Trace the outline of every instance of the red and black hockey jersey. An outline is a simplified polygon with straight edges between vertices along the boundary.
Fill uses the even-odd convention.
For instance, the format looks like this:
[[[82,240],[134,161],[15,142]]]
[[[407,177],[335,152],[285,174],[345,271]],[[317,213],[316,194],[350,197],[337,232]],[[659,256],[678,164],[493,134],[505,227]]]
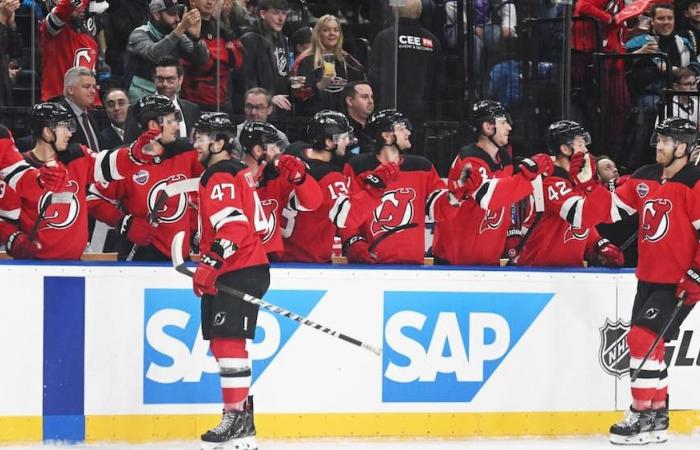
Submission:
[[[162,254],[170,258],[170,245],[175,234],[180,231],[185,231],[185,242],[190,242],[190,215],[194,213],[189,206],[189,193],[184,193],[168,198],[162,208],[154,212],[158,198],[168,184],[186,179],[199,177],[204,169],[198,159],[197,152],[186,139],[181,138],[165,146],[164,157],[161,162],[141,165],[129,177],[105,184],[95,184],[91,186],[87,201],[89,211],[91,216],[115,228],[124,213],[147,219],[151,213],[158,224],[152,245]],[[183,247],[183,251],[189,253],[189,249]]]
[[[285,231],[281,227],[294,227],[294,218],[288,219],[294,212],[309,211],[315,211],[321,204],[323,199],[319,186],[313,176],[306,176],[303,182],[299,185],[294,185],[285,178],[280,177],[276,169],[272,164],[268,164],[263,171],[262,177],[257,182],[257,190],[268,224],[262,238],[267,253],[279,258],[284,249],[282,233]]]
[[[36,237],[42,248],[39,259],[79,259],[84,251],[88,241],[88,217],[86,199],[87,186],[95,182],[106,183],[129,175],[137,166],[129,156],[127,148],[95,153],[86,147],[78,144],[70,144],[66,150],[58,153],[57,158],[67,169],[69,177],[63,190],[72,194],[70,202],[50,205],[45,210],[44,218],[40,221]],[[35,159],[30,151],[24,154],[28,164],[26,169],[9,175],[5,180],[12,189],[5,192],[0,209],[8,210],[21,209],[18,225],[19,230],[30,233],[38,219],[43,205],[47,202],[49,193],[45,192],[38,182],[39,171],[34,169],[41,166],[42,162]]]
[[[373,209],[371,216],[357,229],[349,228],[341,231],[341,236],[345,242],[354,235],[359,234],[365,237],[377,263],[392,263],[423,264],[425,253],[425,221],[426,215],[436,222],[448,219],[456,213],[458,204],[450,195],[445,184],[440,178],[431,162],[424,157],[412,155],[401,155],[400,172],[397,178],[389,184],[383,194],[379,205]],[[372,152],[355,156],[346,166],[344,171],[348,179],[351,193],[362,189],[364,177],[379,166],[380,162]]]
[[[436,223],[432,254],[452,264],[467,265],[498,265],[502,253],[504,249],[507,231],[511,224],[510,208],[512,204],[532,193],[532,183],[526,178],[518,174],[514,175],[511,157],[505,149],[499,151],[496,162],[486,151],[474,144],[462,148],[454,160],[449,173],[448,183],[456,183],[460,176],[463,166],[468,163],[482,174],[483,184],[475,193],[461,204],[456,215],[450,219]]]
[[[518,257],[518,265],[525,266],[582,266],[588,242],[599,237],[594,227],[598,223],[612,220],[612,198],[610,192],[601,185],[596,185],[590,193],[586,194],[574,189],[567,172],[556,165],[553,175],[543,178],[545,209],[540,219],[527,232],[529,236]]]
[[[697,231],[700,227],[700,168],[689,164],[683,167],[678,173],[668,180],[662,180],[663,167],[659,163],[642,167],[635,172],[626,183],[619,187],[613,194],[613,201],[618,210],[631,214],[635,212],[639,213],[638,245],[639,257],[636,273],[638,280],[646,282],[676,284],[690,266],[698,248],[698,235]]]
[[[204,254],[209,252],[214,239],[225,239],[231,241],[238,247],[234,254],[226,258],[219,272],[224,273],[269,263],[259,234],[267,228],[266,218],[256,192],[253,175],[243,162],[234,160],[223,160],[207,168],[201,178],[199,192],[199,215],[201,230],[200,252]]]
[[[70,22],[75,7],[69,1],[60,1],[41,23],[39,27],[40,41],[42,52],[41,101],[47,101],[54,97],[62,95],[64,90],[63,82],[66,71],[72,67],[84,67],[95,71],[99,53],[97,42],[91,34],[77,30]],[[96,105],[100,104],[99,96],[96,96]]]

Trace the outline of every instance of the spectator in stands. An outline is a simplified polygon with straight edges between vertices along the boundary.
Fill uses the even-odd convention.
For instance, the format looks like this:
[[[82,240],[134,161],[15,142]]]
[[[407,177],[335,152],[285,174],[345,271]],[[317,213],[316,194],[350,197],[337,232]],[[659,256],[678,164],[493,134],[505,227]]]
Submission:
[[[248,0],[224,0],[222,8],[222,19],[226,23],[237,36],[242,36],[245,30],[251,27],[255,24],[255,18],[249,9]]]
[[[286,20],[288,5],[287,0],[259,0],[257,7],[257,13],[258,17],[255,25],[241,37],[241,41],[246,51],[243,79],[245,90],[255,87],[261,87],[272,93],[272,102],[275,107],[285,111],[291,111],[292,107],[289,97],[290,88],[288,78],[290,49],[287,37],[281,33]]]
[[[186,59],[193,65],[203,65],[207,63],[209,56],[209,51],[205,43],[200,40],[200,35],[202,22],[200,12],[196,9],[184,12],[181,19],[179,15],[184,6],[173,0],[151,0],[149,7],[150,11],[150,19],[146,24],[134,29],[129,38],[126,59],[126,80],[130,80],[128,92],[133,104],[144,95],[156,93],[156,87],[150,78],[155,64],[160,58],[167,56]]]
[[[374,111],[374,96],[372,88],[368,82],[364,81],[356,81],[348,84],[343,91],[343,96],[345,104],[345,114],[353,128],[353,133],[356,140],[356,145],[350,144],[348,151],[354,154],[373,151],[374,140],[367,128],[367,123],[369,118]]]
[[[144,24],[148,21],[149,15],[149,0],[123,0],[116,4],[111,0],[105,27],[105,34],[108,44],[106,52],[106,61],[112,69],[112,75],[121,77],[124,73],[125,57],[128,40],[131,33],[135,28]]]
[[[99,51],[97,42],[85,23],[86,10],[88,6],[89,0],[58,0],[52,10],[41,23],[39,29],[42,54],[41,94],[42,102],[63,94],[64,76],[69,68],[79,66],[94,71],[98,62]]]
[[[517,14],[514,0],[474,0],[475,46],[476,55],[475,62],[478,68],[485,67],[484,52],[496,53],[502,51],[506,40],[516,36]],[[452,48],[456,47],[457,31],[456,26],[458,22],[465,27],[465,35],[469,35],[466,12],[466,6],[463,11],[463,21],[457,21],[457,6],[456,1],[447,1],[445,5],[446,22],[445,35],[448,45]]]
[[[655,162],[654,152],[646,151],[656,116],[656,106],[659,98],[660,90],[664,87],[665,73],[668,69],[676,72],[682,67],[698,66],[690,42],[676,33],[673,5],[669,3],[659,3],[651,7],[651,31],[633,37],[625,43],[627,52],[637,54],[666,53],[671,67],[666,67],[665,61],[659,58],[643,58],[633,61],[628,70],[627,81],[633,103],[633,115],[628,123],[628,140],[624,147],[631,153],[618,156],[618,162],[633,169],[647,163]]]
[[[199,118],[201,114],[199,106],[189,101],[180,98],[179,95],[183,81],[184,70],[182,64],[176,59],[172,57],[164,57],[157,62],[154,68],[153,79],[157,94],[165,96],[172,101],[176,109],[181,113],[183,120],[179,122],[180,132],[180,137],[189,137],[195,123]],[[129,143],[134,141],[143,130],[140,130],[138,123],[132,112],[132,108],[130,108],[127,118],[127,122],[125,136],[125,141]]]
[[[61,104],[66,107],[73,116],[77,125],[76,130],[70,138],[69,143],[78,143],[84,145],[94,152],[98,152],[102,148],[99,138],[97,123],[90,111],[94,106],[97,98],[97,89],[96,80],[93,72],[85,67],[72,67],[66,73],[64,79],[64,96],[55,98],[54,101]]]
[[[12,106],[12,85],[9,66],[11,58],[17,58],[21,56],[22,52],[22,40],[15,23],[15,11],[20,7],[20,0],[0,0],[0,107],[5,106]]]
[[[119,88],[112,88],[106,93],[104,102],[106,113],[110,123],[100,133],[101,142],[104,149],[110,149],[122,146],[124,142],[127,114],[130,104],[126,90]]]
[[[343,34],[337,17],[330,15],[325,15],[319,19],[314,28],[311,47],[297,58],[292,68],[291,75],[304,77],[304,88],[291,91],[297,107],[296,113],[306,116],[311,116],[321,110],[326,109],[338,111],[342,110],[344,99],[342,92],[348,82],[367,79],[364,67],[351,55],[343,50]]]
[[[430,32],[421,26],[419,20],[421,13],[421,0],[407,0],[406,5],[398,8],[398,28],[391,26],[381,31],[376,37],[373,43],[369,67],[369,80],[373,87],[377,101],[377,109],[393,108],[395,104],[414,124],[422,123],[426,117],[430,117],[431,104],[437,101],[445,86],[445,75],[444,62],[440,41]],[[395,55],[398,60],[395,67]]]
[[[266,90],[262,88],[251,88],[246,93],[244,97],[244,103],[245,121],[237,125],[236,130],[236,141],[240,143],[239,140],[242,130],[248,123],[255,122],[267,122],[273,111],[272,100],[271,94]],[[285,148],[290,143],[285,133],[275,127],[277,131],[281,147]]]
[[[201,32],[201,41],[209,48],[209,58],[204,64],[194,64],[184,60],[185,70],[182,97],[199,105],[202,110],[209,111],[217,111],[228,98],[229,74],[231,70],[241,70],[243,65],[243,57],[242,46],[229,28],[215,17],[216,0],[191,0],[191,5],[199,10],[202,19]]]
[[[674,95],[671,101],[671,113],[663,117],[679,117],[690,120],[698,126],[698,110],[699,108],[697,96],[681,95]],[[683,91],[698,94],[698,82],[696,74],[688,68],[680,68],[672,73],[673,80],[672,89],[675,91]],[[657,118],[657,125],[660,119]]]
[[[700,37],[700,0],[684,0],[681,4],[681,8],[684,20],[678,28],[678,34],[689,41],[697,57],[699,53]]]
[[[303,27],[296,30],[292,35],[290,40],[292,55],[291,59],[293,65],[297,58],[298,58],[311,47],[312,43],[313,29],[309,27]]]

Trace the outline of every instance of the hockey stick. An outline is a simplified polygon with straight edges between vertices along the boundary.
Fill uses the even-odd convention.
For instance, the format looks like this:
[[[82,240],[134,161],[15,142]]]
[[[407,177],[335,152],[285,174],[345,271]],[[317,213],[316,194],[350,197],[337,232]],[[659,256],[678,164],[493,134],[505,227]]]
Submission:
[[[639,366],[633,373],[630,379],[632,383],[637,379],[645,363],[648,359],[673,322],[673,321],[682,307],[685,297],[685,292],[682,292],[680,296],[677,298],[677,302],[673,311],[667,322],[664,327],[662,332],[658,334],[644,357],[641,362]]]
[[[633,234],[619,247],[620,251],[623,252],[633,243],[636,242],[638,234],[638,230],[635,230]]]
[[[158,220],[158,213],[165,204],[168,198],[185,193],[197,191],[199,184],[199,178],[192,178],[171,183],[166,185],[164,189],[158,193],[152,210],[148,213],[147,218],[148,222],[152,225],[157,224]],[[125,260],[128,262],[132,261],[139,247],[137,244],[133,244],[131,249]]]
[[[261,307],[273,313],[286,317],[299,323],[305,325],[359,347],[369,351],[379,356],[382,354],[382,349],[369,345],[351,337],[312,321],[303,316],[299,315],[258,298],[242,292],[228,286],[218,283],[216,286],[218,290],[234,296],[244,301]],[[187,268],[182,255],[182,249],[184,238],[184,232],[180,231],[174,237],[171,246],[171,257],[173,266],[177,272],[192,278],[194,276],[194,272]]]
[[[542,218],[545,209],[543,184],[542,179],[542,175],[538,175],[531,183],[533,188],[533,194],[534,206],[536,214],[532,223],[528,229],[526,234],[522,237],[515,250],[515,258],[509,258],[508,265],[513,265],[517,264],[517,260],[522,250]]]
[[[404,230],[414,228],[419,226],[415,223],[409,223],[407,224],[403,224],[390,229],[376,239],[369,245],[368,249],[368,253],[373,254],[374,249],[384,240],[392,235]],[[376,260],[376,255],[374,257]]]
[[[41,224],[44,220],[49,206],[53,204],[68,204],[72,202],[73,196],[72,192],[56,192],[58,193],[49,192],[46,197],[43,204],[40,207],[38,217],[29,234],[29,239],[34,242]]]

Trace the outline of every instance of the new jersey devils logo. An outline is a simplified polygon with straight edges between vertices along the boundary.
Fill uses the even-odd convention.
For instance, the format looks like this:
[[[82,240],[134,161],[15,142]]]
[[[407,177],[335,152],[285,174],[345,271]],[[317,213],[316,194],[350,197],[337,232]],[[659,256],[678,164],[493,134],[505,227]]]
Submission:
[[[588,238],[590,231],[588,228],[584,229],[580,228],[574,228],[570,225],[566,231],[564,237],[564,242],[567,242],[571,240],[585,240]]]
[[[382,197],[382,203],[375,209],[372,223],[371,224],[371,231],[374,236],[381,233],[386,232],[399,226],[406,225],[412,222],[415,209],[413,203],[416,197],[416,191],[410,188],[401,188],[397,190],[386,191]]]
[[[480,233],[489,230],[494,230],[499,228],[503,222],[504,208],[502,208],[496,211],[487,210],[485,216],[480,225]]]
[[[262,208],[266,218],[267,218],[267,226],[262,235],[262,241],[265,242],[269,241],[271,239],[275,232],[278,220],[277,215],[278,208],[278,204],[277,200],[273,199],[267,199],[261,201]]]
[[[48,228],[59,229],[64,229],[68,228],[76,221],[80,211],[80,204],[76,195],[79,191],[79,186],[76,181],[71,180],[66,183],[64,191],[72,194],[69,203],[55,203],[51,204],[46,207],[41,227],[44,229]],[[37,206],[37,211],[40,213],[47,201],[49,201],[48,193],[44,193],[41,197]]]
[[[187,177],[181,174],[179,174],[160,181],[154,184],[150,189],[147,195],[148,210],[152,212],[159,223],[174,223],[181,219],[187,211],[188,203],[188,198],[187,193],[181,193],[168,198],[161,206],[157,205],[157,200],[163,191],[168,184],[178,181],[185,180]],[[156,207],[159,210],[155,211]]]
[[[642,225],[643,239],[650,242],[655,242],[664,238],[670,228],[669,214],[672,209],[672,203],[667,199],[655,199],[644,202],[643,210]]]

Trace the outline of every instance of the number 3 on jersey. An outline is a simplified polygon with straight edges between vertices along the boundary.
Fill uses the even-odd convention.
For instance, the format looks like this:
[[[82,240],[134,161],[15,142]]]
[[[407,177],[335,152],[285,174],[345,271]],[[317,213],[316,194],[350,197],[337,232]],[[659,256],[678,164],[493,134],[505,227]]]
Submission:
[[[550,185],[547,190],[548,194],[549,201],[559,201],[560,197],[564,197],[571,192],[571,189],[568,187],[566,182],[562,181],[557,181],[554,185]]]

